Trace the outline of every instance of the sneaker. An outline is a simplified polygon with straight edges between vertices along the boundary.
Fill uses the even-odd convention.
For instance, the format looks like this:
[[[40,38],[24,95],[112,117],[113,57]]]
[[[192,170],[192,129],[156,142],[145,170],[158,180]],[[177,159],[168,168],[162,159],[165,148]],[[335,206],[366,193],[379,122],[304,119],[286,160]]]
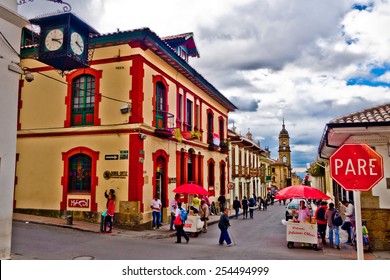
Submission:
[[[230,243],[226,245],[228,246],[229,247],[230,247],[234,244]]]
[[[336,249],[340,250],[340,246],[338,245],[336,245]]]

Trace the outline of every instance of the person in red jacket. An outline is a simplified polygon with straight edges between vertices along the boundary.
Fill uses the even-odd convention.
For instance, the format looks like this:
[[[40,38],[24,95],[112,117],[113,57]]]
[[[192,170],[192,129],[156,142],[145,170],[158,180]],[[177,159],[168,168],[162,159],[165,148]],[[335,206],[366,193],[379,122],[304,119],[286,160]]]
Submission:
[[[328,209],[328,204],[326,201],[322,201],[317,209],[315,213],[315,215],[317,222],[318,229],[318,233],[321,238],[323,246],[324,245],[326,245],[326,241],[325,238],[327,226],[327,221],[325,217],[326,210]]]
[[[114,194],[110,192],[108,196],[107,208],[105,220],[105,226],[104,231],[106,231],[107,224],[108,226],[109,224],[109,230],[106,232],[110,233],[112,232],[112,228],[113,220],[115,209],[115,194]]]

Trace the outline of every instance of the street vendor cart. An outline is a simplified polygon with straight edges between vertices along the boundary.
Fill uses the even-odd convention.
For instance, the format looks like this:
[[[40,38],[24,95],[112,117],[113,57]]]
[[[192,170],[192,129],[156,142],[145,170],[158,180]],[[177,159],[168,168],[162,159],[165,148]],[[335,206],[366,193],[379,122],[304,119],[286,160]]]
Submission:
[[[287,247],[289,248],[293,248],[294,246],[294,242],[297,242],[307,244],[312,244],[312,248],[316,250],[318,249],[317,223],[305,223],[299,222],[289,221],[286,223],[287,243]]]
[[[198,215],[188,215],[184,225],[184,231],[190,233],[192,237],[194,237],[198,236],[198,234],[202,232],[203,223],[200,219],[200,216]]]

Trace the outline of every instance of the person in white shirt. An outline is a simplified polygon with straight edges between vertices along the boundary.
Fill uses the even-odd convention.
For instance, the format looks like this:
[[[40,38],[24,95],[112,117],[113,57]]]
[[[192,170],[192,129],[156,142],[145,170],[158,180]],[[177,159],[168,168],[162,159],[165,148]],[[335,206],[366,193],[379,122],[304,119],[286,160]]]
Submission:
[[[341,228],[346,231],[348,235],[348,239],[347,242],[344,243],[348,244],[352,244],[352,234],[351,232],[352,222],[354,219],[354,208],[353,204],[350,201],[344,200],[343,199],[342,203],[346,208],[345,215],[345,219],[344,223]]]
[[[152,210],[153,221],[152,228],[155,229],[159,229],[161,225],[160,219],[161,213],[162,204],[158,196],[155,196],[150,205],[150,206]]]

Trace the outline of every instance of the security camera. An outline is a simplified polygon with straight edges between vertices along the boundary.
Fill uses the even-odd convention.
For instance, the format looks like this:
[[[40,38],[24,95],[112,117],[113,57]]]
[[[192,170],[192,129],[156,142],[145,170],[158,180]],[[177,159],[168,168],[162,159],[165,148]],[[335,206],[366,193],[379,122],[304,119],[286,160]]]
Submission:
[[[30,72],[25,72],[25,78],[27,82],[32,82],[34,79],[34,75]]]
[[[147,137],[147,135],[142,133],[140,133],[139,136],[141,140],[145,140]]]

